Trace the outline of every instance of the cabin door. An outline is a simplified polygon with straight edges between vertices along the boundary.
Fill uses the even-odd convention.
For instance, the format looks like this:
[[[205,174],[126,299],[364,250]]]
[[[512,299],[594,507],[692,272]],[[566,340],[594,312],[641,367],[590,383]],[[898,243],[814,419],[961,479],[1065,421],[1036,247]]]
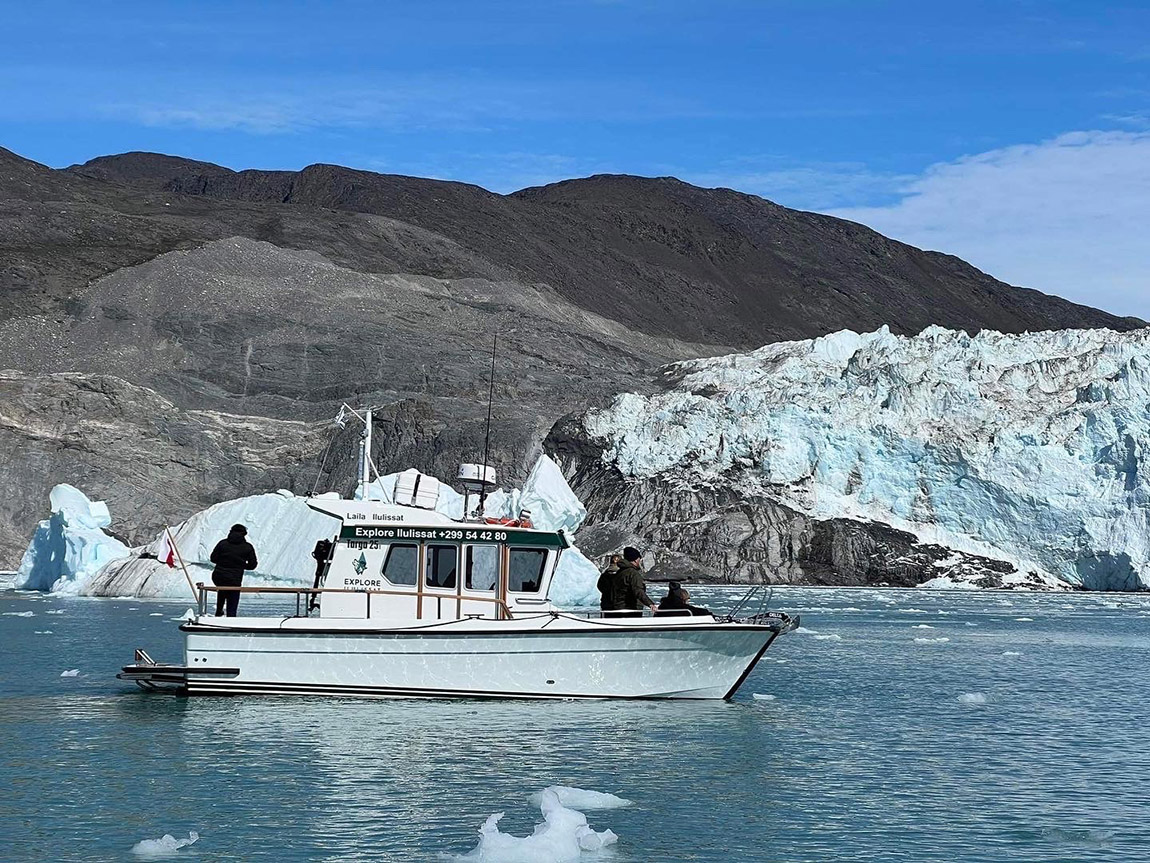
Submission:
[[[487,617],[497,617],[498,606],[496,602],[501,562],[500,557],[501,547],[493,544],[468,544],[463,547],[463,574],[460,615],[465,616],[469,614]]]
[[[460,546],[449,543],[429,543],[424,546],[424,557],[422,571],[419,619],[424,620],[453,620],[459,617],[459,572]]]

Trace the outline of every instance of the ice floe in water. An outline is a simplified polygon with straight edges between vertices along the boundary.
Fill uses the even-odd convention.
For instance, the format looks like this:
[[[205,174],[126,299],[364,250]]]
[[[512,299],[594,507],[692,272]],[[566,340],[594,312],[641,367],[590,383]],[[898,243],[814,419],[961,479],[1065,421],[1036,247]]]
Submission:
[[[1033,618],[1025,617],[1019,617],[1014,620],[1020,622],[1033,622]]]
[[[542,806],[544,791],[554,792],[560,804],[566,807],[581,810],[600,810],[621,808],[631,805],[631,801],[613,794],[567,786],[553,785],[542,791],[532,794],[528,800],[534,805]]]
[[[910,628],[923,629],[934,629],[935,627],[925,624],[917,624],[919,625],[914,625]]]
[[[776,696],[772,694],[751,693],[754,700],[767,701],[772,701],[776,700]]]
[[[915,637],[913,642],[920,644],[937,644],[946,643],[951,640],[947,637],[939,637],[933,638],[925,637]]]
[[[1023,655],[1019,652],[1015,651],[1006,651],[1001,654],[1005,657],[1014,657]]]
[[[34,611],[25,611],[23,612],[4,612],[2,616],[25,617],[30,617],[34,616]]]
[[[195,831],[190,831],[188,837],[178,839],[170,834],[166,834],[159,839],[145,839],[135,844],[131,849],[133,853],[142,858],[149,859],[161,859],[173,855],[180,849],[194,844],[199,838],[199,834]]]
[[[978,692],[973,692],[969,693],[962,693],[957,697],[957,701],[963,704],[982,705],[987,703],[987,698],[985,694]]]
[[[618,836],[611,830],[595,831],[589,825],[583,812],[562,804],[559,790],[567,800],[578,800],[584,808],[614,808],[593,805],[600,796],[595,792],[561,786],[552,786],[539,793],[539,805],[544,819],[529,836],[519,837],[500,831],[497,825],[504,813],[496,813],[490,816],[479,831],[479,843],[471,852],[448,859],[486,863],[570,863],[593,858],[601,851],[617,842]],[[622,799],[611,795],[600,795],[604,798]]]
[[[79,669],[70,669],[63,671],[60,675],[60,677],[63,678],[75,677],[79,676]]]

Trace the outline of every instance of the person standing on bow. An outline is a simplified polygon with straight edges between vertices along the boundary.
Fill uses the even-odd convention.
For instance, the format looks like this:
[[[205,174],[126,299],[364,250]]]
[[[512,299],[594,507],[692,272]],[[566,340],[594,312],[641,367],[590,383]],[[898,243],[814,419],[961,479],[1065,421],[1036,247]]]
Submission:
[[[626,547],[623,551],[623,559],[615,576],[615,580],[620,588],[620,593],[623,599],[622,608],[639,611],[645,606],[655,613],[656,605],[646,592],[645,584],[642,567],[642,553],[634,547]]]
[[[255,549],[247,539],[247,528],[242,524],[234,524],[227,537],[216,544],[210,556],[210,560],[215,566],[212,575],[213,583],[218,587],[241,587],[244,573],[257,567],[257,559]],[[226,608],[226,617],[236,617],[240,596],[239,590],[225,590],[217,592],[216,616],[223,616]]]

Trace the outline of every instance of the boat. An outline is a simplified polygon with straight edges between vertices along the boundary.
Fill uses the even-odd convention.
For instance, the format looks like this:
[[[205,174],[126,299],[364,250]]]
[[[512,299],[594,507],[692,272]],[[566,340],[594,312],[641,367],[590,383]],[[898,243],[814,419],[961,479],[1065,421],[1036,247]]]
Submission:
[[[578,613],[554,607],[548,595],[559,561],[572,544],[564,532],[537,529],[526,511],[514,519],[483,519],[483,499],[496,482],[493,468],[463,464],[458,479],[464,490],[464,517],[458,520],[436,511],[440,481],[412,470],[399,475],[392,500],[308,498],[308,506],[333,518],[333,545],[315,587],[223,587],[195,584],[198,604],[194,617],[179,624],[186,641],[182,664],[155,662],[143,648],[118,676],[149,690],[165,690],[187,695],[304,695],[366,697],[731,699],[776,637],[798,628],[799,618],[768,610],[769,590],[754,586],[730,615]],[[215,617],[209,613],[216,595],[229,589],[241,592],[241,617]],[[361,488],[367,488],[371,415],[361,447]]]

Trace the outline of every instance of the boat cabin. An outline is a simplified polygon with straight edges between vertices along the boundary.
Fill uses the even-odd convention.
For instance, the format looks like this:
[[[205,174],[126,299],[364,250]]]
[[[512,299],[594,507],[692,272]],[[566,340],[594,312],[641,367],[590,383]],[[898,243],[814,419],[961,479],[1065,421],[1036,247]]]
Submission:
[[[560,555],[570,545],[563,531],[545,531],[523,526],[517,521],[498,523],[458,520],[419,505],[403,505],[371,500],[311,499],[307,505],[341,521],[322,583],[321,618],[374,618],[431,621],[476,617],[506,619],[518,613],[548,611],[553,608],[547,596]]]

